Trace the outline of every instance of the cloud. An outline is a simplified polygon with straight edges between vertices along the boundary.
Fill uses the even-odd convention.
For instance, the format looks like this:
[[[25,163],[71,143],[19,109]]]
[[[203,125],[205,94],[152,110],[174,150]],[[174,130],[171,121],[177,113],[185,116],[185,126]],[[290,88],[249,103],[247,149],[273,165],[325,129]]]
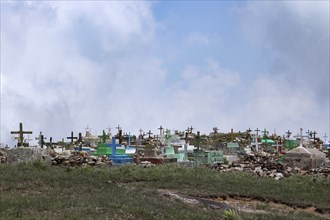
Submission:
[[[208,45],[210,42],[210,37],[208,35],[198,32],[193,32],[192,34],[191,32],[187,39],[187,43],[190,44],[203,44]]]
[[[241,24],[242,32],[252,43],[262,51],[264,58],[268,63],[268,71],[259,75],[249,87],[249,95],[252,99],[246,106],[247,111],[246,116],[256,123],[277,127],[287,127],[296,130],[301,127],[329,132],[330,123],[329,114],[329,25],[329,2],[299,2],[285,1],[283,2],[249,2],[243,7],[236,11]]]

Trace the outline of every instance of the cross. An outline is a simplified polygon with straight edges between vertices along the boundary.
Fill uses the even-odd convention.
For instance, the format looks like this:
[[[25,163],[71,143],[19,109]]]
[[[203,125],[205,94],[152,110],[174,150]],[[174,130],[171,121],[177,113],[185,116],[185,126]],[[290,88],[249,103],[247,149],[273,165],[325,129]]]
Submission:
[[[200,131],[197,131],[197,138],[196,136],[197,140],[197,150],[199,153],[200,143]]]
[[[216,127],[213,127],[214,134],[215,132],[216,134],[219,129]]]
[[[116,154],[116,147],[118,147],[122,145],[120,144],[116,144],[116,138],[114,137],[112,137],[112,143],[110,145],[112,149],[112,156],[115,156]]]
[[[148,133],[147,133],[149,137],[149,140],[151,138],[151,134],[153,134],[150,129]]]
[[[328,137],[326,133],[325,134],[323,137],[324,137],[324,143],[326,143],[327,137]]]
[[[22,146],[23,144],[23,138],[24,140],[23,134],[32,134],[32,131],[23,131],[23,124],[21,123],[19,123],[19,131],[11,131],[11,134],[19,134],[18,141],[18,146]]]
[[[168,146],[170,146],[171,134],[169,129],[167,129],[166,132],[166,136],[168,140]]]
[[[233,129],[231,129],[231,141],[233,141]]]
[[[258,132],[260,131],[258,128],[254,131],[256,131],[256,135],[258,136]]]
[[[128,146],[132,145],[131,144],[131,136],[129,131],[128,138]]]
[[[163,132],[163,128],[160,124],[160,127],[158,129],[160,130],[160,134],[161,136]]]
[[[315,131],[310,133],[313,135],[314,142],[315,144],[315,139],[317,132]]]
[[[190,132],[191,134],[194,128],[191,126],[190,128]]]
[[[119,124],[116,128],[117,130],[118,128],[118,133],[120,129],[121,131],[121,128]]]
[[[252,131],[250,128],[246,131],[249,133]]]
[[[79,143],[83,142],[82,138],[82,134],[80,133],[78,133],[78,138],[77,142]]]
[[[106,129],[108,130],[108,134],[112,133],[111,132],[111,129],[110,124]]]
[[[286,133],[287,134],[287,138],[289,138],[292,133],[289,129]]]
[[[185,143],[187,144],[189,139],[188,138],[188,132],[186,132],[185,135]]]
[[[263,133],[263,137],[266,138],[268,133],[270,133],[265,129],[261,132]]]
[[[108,134],[107,136],[105,132],[103,129],[103,134],[99,136],[98,137],[102,139],[102,143],[106,143],[106,139],[108,138]]]
[[[71,133],[71,136],[66,138],[71,140],[71,143],[73,143],[73,140],[78,138],[73,136],[73,130]]]
[[[141,137],[142,135],[143,129],[142,131],[141,127],[139,131],[140,135]]]
[[[303,143],[303,138],[302,134],[303,128],[300,128],[300,140],[301,146]]]
[[[34,139],[30,139],[29,136],[29,134],[27,139],[25,139],[25,143],[26,141],[28,144],[29,147],[29,140],[30,141]]]
[[[41,131],[38,138],[37,136],[35,139],[40,141],[38,141],[40,148],[43,148],[44,144],[44,139],[46,139],[46,137],[44,137],[44,135],[42,133]]]
[[[89,128],[88,124],[86,128],[85,127],[86,132],[90,132],[91,130],[91,128]]]
[[[190,133],[190,127],[188,127],[186,131],[185,129],[186,132]]]

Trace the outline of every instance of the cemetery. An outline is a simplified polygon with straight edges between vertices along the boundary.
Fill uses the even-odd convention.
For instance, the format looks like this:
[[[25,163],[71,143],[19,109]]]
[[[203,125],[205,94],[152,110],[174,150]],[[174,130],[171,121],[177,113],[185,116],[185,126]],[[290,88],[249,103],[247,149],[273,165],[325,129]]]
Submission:
[[[9,170],[17,169],[26,170],[21,175],[31,175],[23,178],[34,182],[33,175],[37,179],[44,178],[45,187],[50,185],[46,181],[54,181],[47,173],[52,173],[60,179],[69,179],[61,176],[71,175],[69,182],[59,183],[71,190],[70,181],[76,186],[89,182],[96,187],[101,184],[108,184],[118,191],[110,193],[117,196],[116,192],[129,193],[124,190],[128,184],[140,191],[137,195],[142,196],[141,192],[148,194],[147,188],[154,189],[159,201],[166,200],[170,203],[181,204],[195,216],[208,216],[207,219],[212,219],[219,212],[223,214],[230,209],[238,216],[264,216],[266,220],[271,216],[281,217],[276,212],[272,202],[279,203],[283,209],[293,211],[298,217],[308,215],[325,219],[330,217],[330,199],[329,190],[325,191],[325,187],[330,187],[330,173],[329,150],[326,144],[326,134],[323,140],[316,136],[316,132],[307,131],[306,136],[300,128],[297,135],[291,136],[292,132],[288,131],[283,136],[269,133],[266,129],[260,130],[254,130],[221,132],[215,126],[209,134],[202,134],[198,131],[194,132],[192,126],[184,131],[171,131],[160,126],[153,136],[152,129],[145,133],[140,129],[138,135],[124,131],[118,124],[116,134],[112,134],[109,126],[107,133],[104,129],[101,134],[93,134],[88,127],[84,136],[80,132],[76,133],[72,131],[66,138],[56,142],[40,132],[36,138],[38,146],[30,146],[24,135],[31,135],[33,131],[23,131],[23,123],[19,123],[19,131],[13,131],[12,135],[17,135],[17,147],[0,147],[0,171],[7,174],[8,180],[2,179],[0,183],[0,192],[8,190],[8,181],[17,177],[9,177]],[[243,199],[248,198],[261,206],[267,204],[268,210],[259,210],[257,206],[249,207],[254,210],[250,215],[246,208],[250,203]],[[321,199],[317,201],[312,198],[308,199],[304,197],[297,201],[298,190],[310,191],[309,196],[316,195]],[[132,219],[147,217],[138,212],[134,212],[129,209],[117,207],[113,210],[122,210],[133,215]],[[89,179],[79,180],[79,172],[87,176],[94,176]],[[287,184],[298,187],[291,192],[285,190]],[[208,212],[197,212],[194,207],[204,207]],[[311,180],[318,188],[301,188],[309,185]],[[100,204],[103,210],[100,214],[108,215],[107,208]],[[156,204],[153,197],[147,197],[148,202]],[[166,214],[155,207],[160,213],[162,219]],[[98,196],[97,189],[88,189]],[[125,219],[131,217],[112,211],[120,215]],[[293,200],[288,199],[290,193],[294,193]],[[93,182],[92,178],[102,178],[97,182]],[[52,183],[51,188],[56,191],[56,184]],[[269,191],[269,186],[274,186],[273,191]],[[175,216],[185,218],[176,212]],[[131,200],[132,205],[139,206]],[[146,208],[140,207],[147,213]],[[130,193],[127,197],[134,197]],[[302,186],[302,181],[307,181]],[[314,207],[311,212],[309,207]],[[213,184],[215,188],[209,188]],[[302,201],[311,201],[306,203]]]

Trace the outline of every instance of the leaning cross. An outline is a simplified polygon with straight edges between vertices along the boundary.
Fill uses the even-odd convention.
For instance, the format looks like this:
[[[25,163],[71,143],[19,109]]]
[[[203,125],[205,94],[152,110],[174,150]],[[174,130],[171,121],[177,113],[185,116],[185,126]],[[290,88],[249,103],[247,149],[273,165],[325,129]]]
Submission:
[[[11,131],[11,134],[19,134],[18,141],[18,146],[22,146],[23,144],[23,138],[24,140],[23,134],[32,134],[32,131],[23,131],[23,124],[21,123],[19,123],[19,131]]]
[[[73,130],[71,133],[71,136],[66,138],[71,140],[71,143],[73,143],[73,140],[78,138],[73,136]]]

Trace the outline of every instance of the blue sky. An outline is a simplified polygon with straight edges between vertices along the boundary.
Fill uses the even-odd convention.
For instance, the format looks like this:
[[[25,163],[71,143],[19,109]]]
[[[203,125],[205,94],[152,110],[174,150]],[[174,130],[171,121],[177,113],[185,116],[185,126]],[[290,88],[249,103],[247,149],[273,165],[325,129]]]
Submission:
[[[229,132],[231,128],[243,131],[249,128],[274,130],[281,135],[289,129],[296,133],[302,128],[317,131],[321,137],[330,132],[329,117],[329,1],[108,1],[41,1],[1,1],[1,143],[13,143],[10,131],[18,129],[18,123],[23,122],[27,129],[33,130],[36,137],[40,131],[58,141],[72,132],[83,132],[87,125],[92,128],[92,133],[98,134],[109,125],[113,128],[120,124],[125,132],[138,133],[139,129],[157,131],[159,125],[171,129],[183,130],[192,125],[203,133],[209,133],[215,125],[223,132]]]

